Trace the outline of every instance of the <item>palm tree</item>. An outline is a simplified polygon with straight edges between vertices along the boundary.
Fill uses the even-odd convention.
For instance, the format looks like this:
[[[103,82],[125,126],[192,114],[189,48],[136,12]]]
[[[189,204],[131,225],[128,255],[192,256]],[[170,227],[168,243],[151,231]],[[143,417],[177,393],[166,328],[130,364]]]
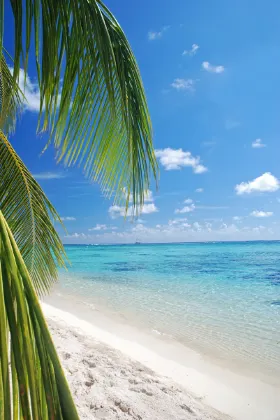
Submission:
[[[100,182],[102,190],[115,192],[117,200],[127,191],[126,206],[132,194],[135,209],[141,207],[151,174],[157,178],[157,166],[152,145],[151,124],[144,92],[136,61],[121,27],[106,6],[99,0],[10,0],[15,27],[13,58],[5,48],[4,13],[9,6],[8,1],[0,0],[0,248],[0,419],[78,419],[78,415],[37,297],[47,292],[57,277],[57,266],[65,265],[65,253],[61,241],[52,224],[52,220],[61,222],[59,216],[8,140],[9,134],[16,126],[16,118],[22,107],[24,96],[18,85],[20,72],[27,76],[29,55],[33,54],[35,58],[40,95],[40,108],[37,131],[47,131],[49,140],[46,146],[53,144],[57,151],[57,160],[68,166],[77,164],[83,167],[87,177],[91,180]]]

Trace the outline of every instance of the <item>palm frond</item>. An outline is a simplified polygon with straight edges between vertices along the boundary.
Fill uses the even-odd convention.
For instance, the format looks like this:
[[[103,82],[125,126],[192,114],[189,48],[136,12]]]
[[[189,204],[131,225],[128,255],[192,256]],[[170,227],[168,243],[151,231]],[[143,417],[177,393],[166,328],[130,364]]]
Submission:
[[[60,218],[40,187],[14,150],[2,131],[0,131],[0,209],[9,224],[21,253],[37,290],[40,294],[47,291],[50,285],[57,278],[57,264],[63,267],[65,253],[60,239],[54,228],[51,219],[61,222]]]
[[[20,253],[11,231],[1,211],[0,212],[0,356],[0,418],[7,420],[34,419],[51,420],[55,419],[78,420],[78,415],[69,390],[64,374],[57,355],[29,274]]]
[[[17,115],[21,109],[22,105],[23,95],[17,83],[13,77],[8,66],[3,53],[2,52],[0,60],[0,129],[6,132],[10,132],[14,130]]]
[[[144,193],[149,187],[151,173],[157,178],[157,166],[152,143],[152,129],[144,90],[136,61],[125,35],[115,18],[100,0],[26,0],[24,11],[21,1],[11,1],[15,22],[15,47],[14,76],[17,81],[22,58],[26,72],[28,67],[28,58],[32,43],[31,36],[33,29],[35,36],[35,52],[39,87],[41,95],[41,106],[38,130],[50,130],[51,137],[58,152],[58,159],[64,161],[66,165],[78,164],[82,166],[90,180],[99,181],[103,190],[115,191],[118,198],[123,196],[123,187],[126,187],[127,197],[131,194],[136,205],[142,205],[144,201]]]

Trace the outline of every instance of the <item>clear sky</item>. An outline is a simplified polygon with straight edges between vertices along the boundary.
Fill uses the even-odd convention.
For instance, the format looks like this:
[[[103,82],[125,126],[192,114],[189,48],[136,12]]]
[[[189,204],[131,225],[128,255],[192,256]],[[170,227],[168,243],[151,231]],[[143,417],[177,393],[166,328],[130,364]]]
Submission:
[[[123,243],[138,240],[148,242],[280,239],[280,169],[279,165],[280,115],[280,2],[276,0],[176,0],[143,0],[138,2],[129,0],[105,0],[106,4],[113,12],[127,35],[137,59],[145,86],[154,129],[154,143],[160,167],[159,191],[152,190],[148,196],[140,219],[133,222],[123,219],[123,209],[103,197],[98,185],[89,185],[79,168],[67,169],[56,165],[51,147],[44,155],[40,154],[48,136],[36,136],[37,113],[39,104],[34,61],[30,61],[28,85],[25,91],[28,103],[11,141],[16,150],[40,183],[47,195],[64,219],[68,234],[58,228],[64,243]],[[6,15],[5,30],[6,49],[12,48],[12,16]]]

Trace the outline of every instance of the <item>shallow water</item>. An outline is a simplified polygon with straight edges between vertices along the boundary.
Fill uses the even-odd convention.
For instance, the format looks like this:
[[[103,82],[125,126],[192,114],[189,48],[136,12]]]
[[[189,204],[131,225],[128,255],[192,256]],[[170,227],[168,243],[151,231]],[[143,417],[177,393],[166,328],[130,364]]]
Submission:
[[[257,367],[268,373],[276,376],[280,374],[280,243],[276,242],[172,244],[97,246],[66,246],[66,250],[72,265],[67,273],[60,271],[60,289],[66,293],[82,296],[86,303],[100,304],[120,315],[128,322],[147,329],[152,333],[169,337],[200,350],[204,354],[217,356],[221,360],[242,363],[244,367]]]

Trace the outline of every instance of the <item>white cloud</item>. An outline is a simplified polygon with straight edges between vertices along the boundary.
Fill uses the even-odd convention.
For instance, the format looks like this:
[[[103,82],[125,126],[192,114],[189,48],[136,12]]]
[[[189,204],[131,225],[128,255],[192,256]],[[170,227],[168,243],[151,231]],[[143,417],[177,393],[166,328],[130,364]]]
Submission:
[[[271,217],[273,214],[273,212],[267,211],[269,212],[255,210],[249,214],[251,215],[251,216],[260,218]]]
[[[96,224],[96,226],[87,230],[91,231],[95,231],[106,230],[108,229],[107,225],[103,224]]]
[[[259,138],[257,139],[256,140],[252,142],[252,148],[262,148],[266,147],[266,144],[262,143],[262,139]]]
[[[280,181],[269,172],[267,172],[262,175],[258,177],[252,181],[246,182],[242,182],[242,183],[235,186],[236,193],[239,195],[244,194],[248,194],[254,192],[272,192],[277,191],[280,187]]]
[[[189,198],[185,200],[184,199],[184,204],[189,204],[193,203],[193,200]]]
[[[151,41],[157,40],[161,38],[162,38],[162,37],[165,31],[166,32],[169,28],[169,26],[165,26],[159,31],[149,31],[148,34],[148,39]]]
[[[193,157],[190,152],[186,151],[185,153],[182,149],[176,149],[166,148],[164,149],[159,149],[155,150],[156,157],[159,158],[160,162],[166,170],[178,170],[184,167],[192,167],[194,173],[198,174],[203,173],[207,171],[206,167],[200,163],[200,157]]]
[[[144,194],[144,199],[145,203],[148,202],[153,202],[154,200],[153,194],[151,190],[148,189]],[[132,192],[129,196],[129,203],[132,203],[133,201],[133,197]],[[124,199],[125,197],[125,200],[127,196],[127,192],[126,188],[123,188]],[[137,200],[136,198],[136,202],[139,202],[138,198]]]
[[[169,219],[168,224],[169,226],[176,225],[187,222],[188,219],[186,218],[178,218],[170,220]]]
[[[71,234],[65,235],[65,238],[70,238],[70,239],[72,238],[77,239],[79,238],[84,239],[88,238],[86,237],[88,236],[83,233],[75,233]]]
[[[201,231],[202,229],[202,225],[201,227],[200,223],[196,222],[193,223],[193,228],[198,231]]]
[[[195,192],[200,193],[201,193],[205,190],[202,188],[197,188],[195,191]]]
[[[212,230],[212,223],[206,222],[205,221],[205,226],[208,232],[211,232]]]
[[[114,205],[109,208],[109,213],[112,219],[127,215],[127,216],[131,216],[135,215],[136,210],[133,206],[129,206],[126,213],[125,209],[126,210],[124,206],[122,206]],[[140,211],[141,214],[149,214],[154,213],[159,211],[157,207],[156,207],[154,203],[147,203],[149,204],[144,204]]]
[[[224,66],[220,65],[216,66],[210,64],[210,63],[206,61],[202,63],[202,65],[203,69],[209,72],[218,74],[224,72],[225,69]]]
[[[233,219],[235,221],[241,221],[242,219],[242,217],[238,216],[234,216]]]
[[[76,221],[76,218],[71,216],[64,216],[66,217],[61,217],[61,220],[64,221]]]
[[[61,179],[66,177],[66,175],[65,173],[57,172],[43,172],[41,173],[33,174],[33,177],[37,180],[46,180]]]
[[[154,203],[150,203],[148,204],[144,204],[142,208],[141,209],[141,214],[148,214],[158,212],[158,208],[156,207]]]
[[[255,227],[252,229],[254,233],[255,232],[259,234],[264,230],[267,229],[263,226],[261,225],[257,227]],[[273,230],[272,232],[269,228],[268,231],[273,234]]]
[[[186,55],[192,56],[196,54],[199,48],[200,47],[196,44],[192,44],[192,46],[190,50],[184,50],[182,54],[183,56]]]
[[[225,223],[222,223],[219,229],[221,233],[229,233],[231,234],[236,233],[240,230],[239,229],[235,224],[231,224],[229,225]]]
[[[177,209],[175,210],[175,214],[182,214],[191,212],[195,210],[195,205],[193,204],[189,205],[191,206],[186,206],[181,209]]]
[[[170,84],[172,85],[170,86],[179,91],[189,91],[193,92],[195,89],[195,85],[196,81],[192,79],[185,79],[177,78]]]
[[[144,232],[149,229],[150,228],[148,228],[142,224],[138,224],[134,226],[133,226],[131,230],[133,232]],[[156,225],[156,228],[160,227],[160,225]]]
[[[134,225],[126,224],[126,228],[122,231],[110,231],[92,232],[91,234],[79,233],[74,233],[65,237],[65,243],[134,243],[136,235],[140,242],[166,242],[187,242],[222,241],[235,240],[240,241],[245,240],[264,239],[274,239],[280,236],[280,225],[273,225],[275,228],[260,226],[249,226],[239,225],[232,223],[226,223],[216,220],[211,223],[199,220],[189,224],[185,218],[179,218],[167,223],[157,223],[153,226],[147,226],[143,224]]]
[[[108,211],[111,217],[112,218],[114,219],[121,216],[125,216],[126,213],[125,208],[124,206],[112,205],[114,206],[110,206]],[[129,213],[129,208],[127,211],[127,215],[131,215]]]

